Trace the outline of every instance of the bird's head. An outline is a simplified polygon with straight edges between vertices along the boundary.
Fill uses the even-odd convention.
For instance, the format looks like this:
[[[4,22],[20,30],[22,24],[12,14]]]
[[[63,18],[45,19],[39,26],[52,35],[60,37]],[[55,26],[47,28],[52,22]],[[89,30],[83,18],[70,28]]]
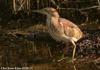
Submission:
[[[37,10],[33,10],[33,12],[35,12],[43,14],[48,16],[59,17],[59,15],[56,9],[52,8],[42,8],[44,9]]]

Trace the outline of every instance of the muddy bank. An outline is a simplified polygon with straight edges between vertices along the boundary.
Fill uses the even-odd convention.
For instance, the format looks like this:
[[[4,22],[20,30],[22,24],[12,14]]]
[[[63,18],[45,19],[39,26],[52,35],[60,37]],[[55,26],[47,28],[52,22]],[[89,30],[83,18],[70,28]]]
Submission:
[[[25,66],[28,67],[32,67],[33,69],[34,70],[67,70],[65,69],[72,70],[99,70],[100,68],[100,59],[99,61],[100,55],[100,30],[84,30],[85,37],[81,39],[81,40],[76,43],[77,47],[77,51],[75,56],[76,58],[76,60],[74,64],[70,62],[72,54],[72,45],[70,44],[67,45],[67,49],[65,45],[60,46],[56,46],[60,44],[59,43],[52,39],[48,32],[47,33],[46,27],[41,26],[40,27],[40,28],[35,27],[31,27],[27,29],[13,30],[7,30],[1,29],[0,32],[0,62],[1,60],[0,65],[1,66],[16,67],[14,66],[21,67]],[[57,62],[57,60],[61,59],[62,55],[63,53],[65,57],[68,57],[60,62]],[[50,50],[51,52],[53,54],[50,54]],[[43,27],[43,29],[41,28]]]

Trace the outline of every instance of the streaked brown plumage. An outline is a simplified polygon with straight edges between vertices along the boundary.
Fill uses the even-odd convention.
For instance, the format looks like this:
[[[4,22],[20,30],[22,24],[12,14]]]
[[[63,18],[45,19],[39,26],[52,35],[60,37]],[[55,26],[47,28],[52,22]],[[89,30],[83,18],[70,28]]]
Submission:
[[[48,30],[51,36],[57,41],[62,41],[66,43],[69,41],[70,42],[74,45],[73,54],[72,59],[73,61],[75,53],[76,47],[75,41],[76,42],[80,39],[82,38],[83,34],[82,32],[77,25],[76,25],[72,22],[66,19],[60,17],[56,9],[52,8],[44,8],[44,9],[33,11],[36,12],[40,13],[46,15],[47,15],[47,22]]]

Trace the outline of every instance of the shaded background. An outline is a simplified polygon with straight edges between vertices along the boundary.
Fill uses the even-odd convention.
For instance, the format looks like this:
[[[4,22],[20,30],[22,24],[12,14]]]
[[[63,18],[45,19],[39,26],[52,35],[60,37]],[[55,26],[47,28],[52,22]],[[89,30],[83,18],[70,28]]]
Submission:
[[[5,0],[0,0],[0,67],[32,67],[33,69],[34,70],[67,70],[65,69],[72,70],[99,70],[100,68],[100,10],[98,0]],[[70,20],[75,23],[81,28],[84,33],[85,37],[76,43],[77,44],[77,48],[76,57],[77,59],[73,65],[73,63],[69,63],[67,62],[71,59],[72,53],[72,48],[67,48],[63,45],[64,46],[59,46],[59,43],[52,39],[48,32],[47,33],[46,20],[46,16],[37,13],[33,13],[32,10],[41,9],[47,7],[52,7],[57,8],[57,4],[60,8],[59,7],[58,11],[62,18],[63,17]],[[63,53],[68,57],[64,60],[60,62],[57,62],[58,59],[60,59]],[[54,57],[51,57],[50,52],[51,49],[52,55]],[[69,44],[66,46],[68,46],[72,47],[73,46]],[[54,3],[53,1],[54,1],[56,2]]]

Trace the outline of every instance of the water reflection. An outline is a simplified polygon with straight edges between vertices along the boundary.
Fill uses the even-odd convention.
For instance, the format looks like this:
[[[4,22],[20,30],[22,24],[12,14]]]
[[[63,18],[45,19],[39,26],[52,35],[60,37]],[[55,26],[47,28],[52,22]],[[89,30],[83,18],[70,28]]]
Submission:
[[[35,65],[33,61],[33,65],[32,63],[34,69],[34,66],[36,69],[36,70],[40,69],[38,70],[99,70],[99,69],[95,64],[93,61],[94,61],[94,60],[90,58],[91,59],[87,58],[83,58],[77,59],[74,63],[70,62],[69,63],[70,57],[66,57],[68,58],[63,60],[59,62],[55,61],[60,58],[59,51],[62,49],[59,49],[55,46],[57,46],[57,43],[51,39],[49,35],[47,33],[46,37],[49,37],[49,39],[45,38],[47,39],[44,38],[46,40],[41,39],[41,36],[39,41],[38,38],[36,42],[36,37],[34,43],[34,47],[37,47],[37,50],[41,50],[42,51],[38,52],[38,55],[41,55],[40,58],[44,58],[45,59],[41,59],[40,62],[38,61],[37,60],[38,64],[35,64],[38,66],[35,66]],[[49,52],[48,48],[49,46],[50,50],[52,53],[53,58],[51,58]],[[45,61],[46,62],[41,62],[41,61]],[[43,32],[42,34],[43,36]],[[42,35],[42,39],[43,37]]]
[[[96,50],[96,54],[94,51],[93,55],[91,55],[89,50],[90,48],[86,50],[88,50],[87,52],[83,51],[80,53],[82,53],[80,56],[79,52],[76,52],[76,56],[77,60],[75,61],[74,62],[74,63],[68,61],[72,58],[69,57],[73,55],[72,54],[71,52],[67,52],[71,54],[64,55],[67,57],[67,58],[59,62],[56,60],[60,59],[61,56],[63,52],[63,50],[62,52],[63,46],[61,47],[57,47],[58,43],[53,40],[49,35],[48,33],[42,32],[34,32],[36,33],[35,35],[33,31],[33,33],[27,36],[21,35],[23,36],[19,35],[15,36],[4,33],[1,33],[0,36],[1,37],[0,40],[0,62],[1,60],[0,66],[8,66],[12,67],[16,66],[20,67],[25,66],[32,67],[33,69],[34,70],[100,70],[100,63],[99,50],[100,48],[98,47],[100,42],[100,38],[99,35],[100,37],[100,32],[98,31],[96,31],[92,32],[91,30],[91,33],[94,33],[94,36],[92,35],[87,34],[88,37],[85,39],[84,40],[88,39],[92,41],[94,45],[92,46],[97,46],[95,50]],[[84,41],[77,43],[77,46],[80,45],[80,43],[84,43]],[[90,45],[91,44],[87,45],[86,44],[85,42],[85,47],[87,46],[89,47]],[[83,54],[85,55],[83,57],[79,57]],[[94,44],[94,43],[95,39],[97,43]],[[82,48],[80,49],[84,49],[84,47]],[[89,38],[92,37],[93,39]],[[93,47],[92,50],[94,50]],[[90,33],[90,31],[88,32],[89,33]],[[78,48],[77,50],[79,50]],[[50,53],[51,51],[51,55]],[[89,52],[89,54],[87,53]],[[84,44],[81,44],[82,45]]]

